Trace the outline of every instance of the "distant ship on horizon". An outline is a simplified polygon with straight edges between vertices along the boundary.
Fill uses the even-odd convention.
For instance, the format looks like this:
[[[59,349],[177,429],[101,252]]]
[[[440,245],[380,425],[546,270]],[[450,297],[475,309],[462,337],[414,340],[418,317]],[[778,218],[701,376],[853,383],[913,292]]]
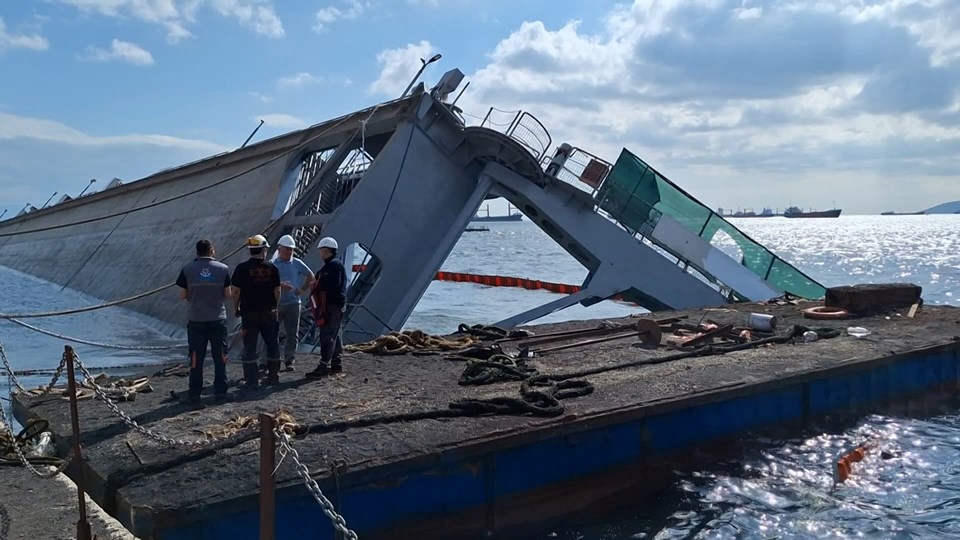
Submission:
[[[779,215],[769,208],[765,208],[759,213],[757,213],[751,209],[746,209],[742,211],[730,212],[724,213],[724,208],[718,208],[718,212],[722,217],[743,218],[750,218],[757,217],[755,218],[775,217]]]
[[[475,215],[471,222],[514,222],[521,221],[523,216],[520,212],[512,213],[513,206],[509,204],[508,205],[507,215],[491,215],[489,205],[488,203],[485,208],[486,215],[481,215],[479,214]]]
[[[791,206],[784,211],[783,216],[789,218],[836,218],[840,216],[842,209],[834,209],[822,211],[814,211],[812,210],[805,212],[800,208],[798,207]]]
[[[779,210],[775,211],[765,206],[759,214],[750,209],[735,212],[729,211],[725,212],[723,208],[718,208],[717,213],[721,216],[727,218],[757,218],[778,217],[778,216],[790,218],[835,218],[840,216],[842,209],[835,209],[823,211],[811,211],[804,212],[800,207],[790,206],[783,213],[779,213]]]

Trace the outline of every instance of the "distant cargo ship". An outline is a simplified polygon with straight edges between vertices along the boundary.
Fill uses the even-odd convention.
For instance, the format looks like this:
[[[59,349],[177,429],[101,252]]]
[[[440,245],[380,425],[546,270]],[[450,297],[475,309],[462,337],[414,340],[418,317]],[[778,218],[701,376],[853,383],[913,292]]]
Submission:
[[[783,216],[789,218],[835,218],[839,217],[842,211],[841,209],[836,209],[821,211],[811,211],[805,212],[801,209],[797,207],[789,207],[784,211]]]
[[[903,213],[897,212],[890,211],[886,212],[883,212],[879,215],[886,216],[909,215],[925,215],[927,211],[907,212]]]
[[[724,213],[723,209],[721,208],[717,210],[722,217],[743,218],[755,218],[775,217],[779,215],[769,208],[764,208],[759,214],[751,209],[740,211]]]
[[[521,221],[523,216],[520,212],[514,213],[512,212],[513,206],[508,204],[508,211],[507,215],[490,215],[489,203],[486,207],[486,215],[482,216],[478,214],[470,222],[514,222]]]

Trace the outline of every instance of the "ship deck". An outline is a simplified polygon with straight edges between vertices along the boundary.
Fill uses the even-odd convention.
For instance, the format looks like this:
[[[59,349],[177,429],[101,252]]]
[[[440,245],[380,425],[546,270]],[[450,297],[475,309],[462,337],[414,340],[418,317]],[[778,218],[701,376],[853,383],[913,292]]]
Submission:
[[[653,456],[679,451],[764,425],[804,419],[833,410],[870,404],[944,385],[957,388],[960,309],[925,305],[912,319],[904,309],[877,316],[838,321],[811,321],[800,316],[800,308],[812,305],[742,304],[723,308],[656,313],[656,319],[685,315],[692,324],[705,319],[742,326],[749,311],[777,315],[780,333],[796,324],[840,329],[842,336],[806,343],[768,345],[721,355],[695,357],[604,372],[586,377],[596,388],[591,395],[563,400],[564,415],[550,418],[509,415],[429,419],[373,425],[304,435],[292,443],[326,493],[340,505],[348,524],[376,537],[429,537],[502,528],[573,512],[637,479],[616,472]],[[258,440],[205,452],[163,446],[126,427],[98,400],[81,401],[80,416],[88,493],[138,536],[162,538],[213,538],[228,533],[253,538],[257,529]],[[303,377],[316,358],[301,354],[298,371],[282,373],[280,385],[245,396],[231,387],[232,400],[220,404],[206,396],[206,408],[194,410],[169,395],[186,390],[186,378],[150,376],[153,391],[118,405],[145,428],[178,438],[193,438],[236,417],[287,408],[299,423],[317,427],[376,415],[444,410],[458,398],[518,397],[519,382],[503,382],[482,386],[457,385],[465,363],[440,356],[379,356],[355,352],[344,357],[344,374],[312,382]],[[676,353],[662,346],[656,350],[637,348],[629,339],[571,349],[529,361],[543,374],[607,367]],[[288,459],[278,469],[278,532],[328,522],[303,487]],[[31,399],[21,394],[14,400],[17,419],[44,418],[60,436],[70,433],[69,407],[63,398]],[[599,320],[525,327],[537,333],[598,326]],[[873,333],[859,340],[842,332],[849,326],[864,326]],[[231,362],[228,371],[231,381],[239,377],[239,363]],[[876,381],[865,389],[857,373]],[[343,463],[334,482],[332,469]],[[919,369],[914,376],[901,370]],[[615,323],[637,319],[607,319]]]

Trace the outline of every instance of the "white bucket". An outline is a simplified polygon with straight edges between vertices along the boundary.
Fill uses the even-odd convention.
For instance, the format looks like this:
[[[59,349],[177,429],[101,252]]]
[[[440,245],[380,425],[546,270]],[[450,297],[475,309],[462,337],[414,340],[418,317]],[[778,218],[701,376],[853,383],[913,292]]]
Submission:
[[[764,332],[771,332],[775,330],[777,324],[777,320],[775,316],[771,315],[756,313],[750,313],[747,318],[747,325],[754,330]]]

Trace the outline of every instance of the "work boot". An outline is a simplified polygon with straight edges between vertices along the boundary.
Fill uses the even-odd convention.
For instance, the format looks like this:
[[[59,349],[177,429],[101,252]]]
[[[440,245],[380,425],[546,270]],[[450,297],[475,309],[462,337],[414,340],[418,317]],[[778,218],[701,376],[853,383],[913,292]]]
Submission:
[[[296,370],[295,367],[294,362],[295,361],[291,360],[285,362],[285,371],[291,372]]]
[[[259,373],[257,364],[252,362],[242,363],[245,385],[242,387],[248,389],[253,389],[259,387],[259,379],[258,377]]]
[[[311,379],[319,379],[324,377],[330,374],[330,368],[323,364],[319,364],[316,369],[305,374],[306,378]]]
[[[266,382],[267,385],[272,385],[280,383],[279,376],[279,371],[281,362],[278,360],[275,361],[268,361],[267,365],[268,371]]]

